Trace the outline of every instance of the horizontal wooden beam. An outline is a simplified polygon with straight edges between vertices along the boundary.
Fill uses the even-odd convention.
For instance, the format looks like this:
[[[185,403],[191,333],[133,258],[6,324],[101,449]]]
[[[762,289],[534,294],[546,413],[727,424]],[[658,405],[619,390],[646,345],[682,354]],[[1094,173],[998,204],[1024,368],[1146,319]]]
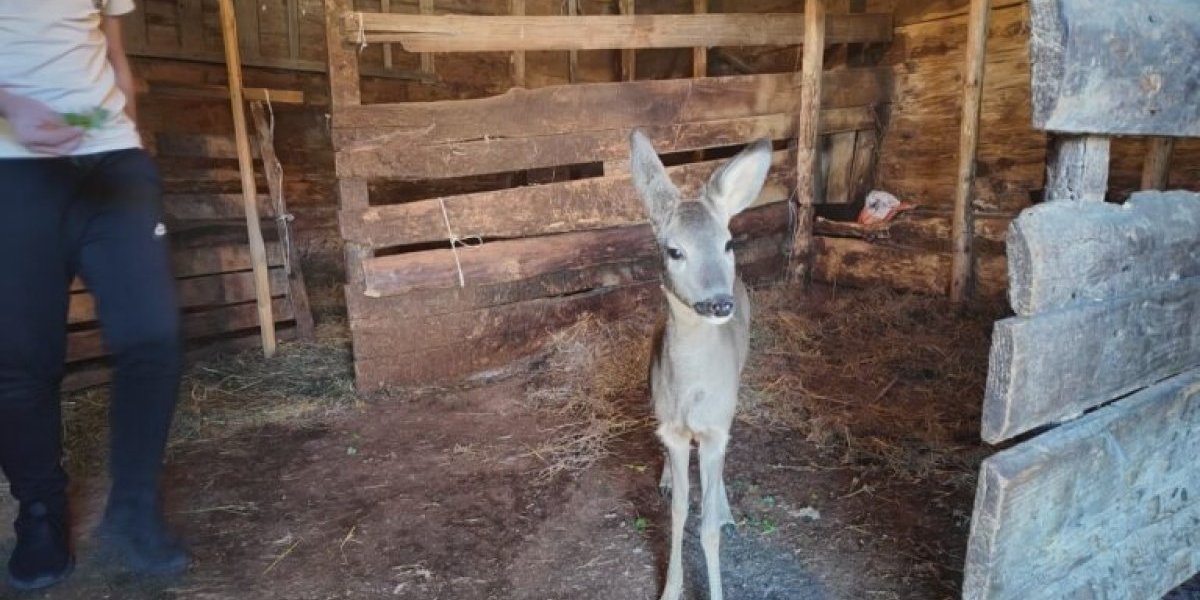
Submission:
[[[197,52],[175,48],[144,48],[139,50],[130,50],[128,55],[141,59],[160,59],[195,63],[225,65],[224,54],[211,52]],[[323,60],[319,61],[311,60],[268,57],[251,57],[243,56],[241,62],[244,67],[266,68],[315,73],[328,72],[327,63]],[[434,79],[430,75],[416,70],[394,69],[386,69],[379,67],[365,67],[361,70],[363,77],[432,83]]]
[[[1105,0],[1034,0],[1029,3],[1031,30],[1030,34],[1031,82],[1034,127],[1053,131],[1105,135],[1200,136],[1200,71],[1194,67],[1200,62],[1200,12],[1190,0],[1112,3]]]
[[[251,268],[248,245],[243,242],[204,246],[200,248],[176,248],[172,255],[173,274],[177,277],[191,277],[208,274],[247,270]],[[266,247],[268,266],[280,266],[283,262],[281,245],[276,241],[266,241]],[[81,285],[72,289],[82,289]]]
[[[254,302],[225,306],[205,311],[185,313],[182,318],[183,335],[187,339],[199,338],[259,327],[257,307]],[[67,343],[67,362],[70,363],[101,358],[108,355],[100,330],[95,328],[69,333]],[[272,300],[272,312],[276,322],[292,320],[292,305],[285,297]]]
[[[344,178],[385,178],[405,180],[433,179],[488,174],[584,163],[622,161],[628,158],[628,129],[615,129],[520,138],[488,139],[477,141],[414,147],[396,138],[382,145],[358,145],[355,150],[344,149],[335,156],[337,175]],[[644,128],[659,152],[666,153],[745,144],[760,138],[776,140],[789,138],[795,127],[794,115],[779,114],[764,116]],[[873,111],[864,108],[823,111],[821,129],[827,132],[874,128],[875,124]]]
[[[344,39],[377,43],[400,43],[409,52],[464,52],[633,49],[729,46],[797,45],[803,43],[803,15],[794,13],[776,14],[611,15],[561,16],[482,16],[442,15],[436,16],[358,12],[346,14],[342,22]],[[846,14],[828,16],[826,43],[885,43],[892,39],[891,14]]]
[[[177,297],[181,308],[195,308],[242,303],[255,299],[253,275],[248,271],[232,273],[225,273],[181,279],[176,281]],[[94,296],[84,290],[71,295],[68,312],[68,323],[75,324],[96,321]],[[278,267],[270,270],[269,276],[270,292],[273,297],[281,297],[288,293],[288,281],[283,269]]]
[[[982,439],[994,444],[1042,426],[1072,419],[1091,408],[1200,364],[1200,329],[1193,325],[1200,321],[1200,277],[1195,277],[1109,300],[1079,304],[1034,316],[1003,319],[995,324],[982,417]]]
[[[1176,279],[1200,276],[1200,194],[1182,191],[1136,193],[1123,206],[1099,202],[1077,203],[1049,202],[1027,209],[1012,223],[1008,240],[1010,303],[1018,315],[1029,315],[1049,311],[1074,303],[1092,302],[1135,292]]]
[[[646,223],[645,209],[637,197],[629,175],[616,175],[439,198],[342,212],[340,220],[343,238],[372,248],[450,240],[445,224],[448,219],[456,235],[508,239]],[[775,154],[772,169],[756,206],[787,200],[794,183],[794,162],[788,160],[789,152],[781,151]],[[668,167],[668,171],[684,197],[694,197],[711,174],[723,161],[708,161]]]
[[[176,96],[194,98],[229,99],[229,92],[226,86],[214,85],[186,86],[149,82],[147,90],[149,94]],[[250,101],[268,101],[274,104],[303,104],[305,100],[304,92],[297,90],[284,90],[255,87],[247,87],[242,89],[245,100]]]
[[[407,144],[429,144],[506,137],[524,137],[603,129],[614,129],[797,112],[799,105],[799,90],[791,73],[683,79],[596,83],[552,86],[533,89],[516,88],[498,96],[476,99],[358,105],[336,109],[332,116],[335,149],[356,143],[382,143],[393,137]],[[890,68],[854,68],[823,73],[822,107],[828,109],[858,107],[890,102],[892,79]]]
[[[163,194],[163,212],[169,221],[203,221],[227,219],[244,219],[245,211],[242,194]],[[257,201],[260,215],[269,217],[275,212],[269,196],[265,194],[258,194]]]
[[[376,297],[397,295],[421,289],[446,289],[459,286],[458,269],[462,270],[464,283],[468,286],[487,285],[528,279],[542,274],[590,265],[623,262],[656,256],[658,252],[655,240],[647,224],[607,229],[484,243],[478,247],[458,249],[458,261],[449,249],[430,250],[385,256],[364,260],[365,295]],[[730,226],[736,238],[751,232],[762,233],[787,229],[787,208],[780,203],[739,215]]]
[[[1200,522],[1200,462],[1194,458],[1200,453],[1200,372],[1190,371],[989,457],[981,465],[965,568],[963,596],[964,600],[1018,600],[1074,598],[1159,598],[1193,575],[1200,564],[1200,546],[1196,542],[1196,524]]]

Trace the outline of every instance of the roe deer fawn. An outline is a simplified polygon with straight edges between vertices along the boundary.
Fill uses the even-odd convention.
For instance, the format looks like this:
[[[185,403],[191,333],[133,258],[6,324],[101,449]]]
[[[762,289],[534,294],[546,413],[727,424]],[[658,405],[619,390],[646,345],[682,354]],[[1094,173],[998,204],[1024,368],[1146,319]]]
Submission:
[[[658,336],[650,370],[651,395],[658,426],[656,431],[667,451],[660,486],[671,493],[671,539],[669,565],[662,600],[678,600],[683,588],[681,545],[688,510],[690,445],[697,443],[702,494],[701,542],[705,556],[711,600],[723,600],[718,552],[722,524],[734,524],[723,480],[724,456],[735,411],[741,373],[747,358],[750,316],[749,298],[745,286],[736,276],[729,221],[758,197],[771,164],[771,146],[765,139],[754,143],[716,171],[706,184],[698,199],[683,201],[646,135],[636,129],[631,136],[631,178],[646,208],[664,260],[664,290],[668,306],[666,321]]]

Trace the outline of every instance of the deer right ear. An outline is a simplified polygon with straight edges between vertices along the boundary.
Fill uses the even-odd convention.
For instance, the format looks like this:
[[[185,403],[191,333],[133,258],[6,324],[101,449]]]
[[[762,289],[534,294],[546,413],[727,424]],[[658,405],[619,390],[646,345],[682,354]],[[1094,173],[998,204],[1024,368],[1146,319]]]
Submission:
[[[650,141],[640,129],[634,129],[630,137],[631,152],[630,167],[633,183],[648,212],[652,225],[656,231],[662,228],[680,201],[678,190],[672,182]]]

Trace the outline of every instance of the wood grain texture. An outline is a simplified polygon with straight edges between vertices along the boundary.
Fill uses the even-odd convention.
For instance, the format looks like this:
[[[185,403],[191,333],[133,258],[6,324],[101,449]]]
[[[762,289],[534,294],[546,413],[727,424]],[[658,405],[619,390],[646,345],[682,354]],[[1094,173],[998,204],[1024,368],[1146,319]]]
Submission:
[[[644,49],[655,48],[687,48],[699,46],[731,46],[794,45],[804,43],[803,15],[793,13],[765,14],[525,16],[476,16],[454,15],[422,16],[357,12],[344,17],[340,30],[344,40],[356,40],[360,34],[359,19],[368,43],[397,42],[410,52],[459,52]],[[829,16],[824,42],[829,44],[856,42],[883,43],[890,41],[892,34],[890,14],[847,14]]]
[[[853,171],[856,146],[857,132],[853,131],[834,133],[828,137],[829,144],[822,160],[826,174],[822,179],[825,185],[825,189],[822,198],[824,204],[848,204],[853,202],[850,192],[852,171]]]
[[[972,197],[975,181],[975,170],[982,96],[988,26],[991,12],[991,0],[971,0],[970,5],[966,61],[963,70],[961,118],[958,157],[958,164],[953,215],[951,244],[952,252],[950,295],[952,302],[962,303],[970,296],[971,292],[974,257],[973,252],[973,208]]]
[[[353,0],[324,0],[326,40],[330,96],[334,116],[340,109],[359,104],[361,99],[359,74],[358,45],[357,37],[345,39],[331,33],[340,30],[340,23],[353,6]]]
[[[825,0],[806,0],[803,24],[804,37],[807,41],[802,48],[799,102],[796,118],[797,163],[796,214],[793,240],[789,255],[791,266],[789,276],[795,282],[806,283],[811,276],[813,247],[812,225],[815,214],[813,206],[821,202],[824,188],[820,179],[821,173],[818,140],[818,122],[822,107],[823,93],[824,47],[827,40],[827,24]]]
[[[1110,139],[1102,136],[1088,135],[1062,135],[1054,137],[1047,161],[1045,199],[1052,201],[1070,201],[1103,202],[1107,194],[1110,154]]]
[[[1200,136],[1200,44],[1200,14],[1192,0],[1158,0],[1154,2],[1109,3],[1102,0],[1030,0],[1031,30],[1030,40],[1034,126],[1051,131],[1100,134],[1182,136]]]
[[[1008,237],[1008,254],[1010,263],[1009,302],[1018,315],[1028,315],[1051,311],[1074,303],[1093,302],[1132,293],[1177,279],[1200,276],[1200,194],[1175,190],[1174,192],[1138,192],[1124,205],[1101,203],[1072,204],[1047,203],[1025,210],[1011,225]]]
[[[1200,372],[1189,371],[985,459],[981,467],[964,574],[964,600],[1056,600],[1064,598],[1104,598],[1120,600],[1159,598],[1200,569],[1200,547],[1195,542],[1196,523],[1200,523],[1200,463],[1194,459],[1200,454]]]
[[[255,300],[253,273],[246,271],[241,271],[180,279],[176,281],[177,296],[180,307],[186,309],[234,304]],[[68,314],[68,324],[78,324],[96,321],[95,302],[93,296],[85,291],[79,291],[70,295]],[[279,297],[287,294],[287,278],[281,267],[270,269],[269,275],[270,289],[272,297]]]
[[[413,145],[402,138],[392,138],[383,143],[359,142],[353,149],[345,148],[336,155],[336,171],[340,177],[416,180],[482,175],[586,163],[619,161],[628,158],[628,128],[526,137],[502,138],[433,145]],[[771,115],[649,127],[642,129],[662,153],[746,144],[760,138],[776,140],[789,138],[794,131],[795,119],[787,114]],[[849,109],[828,110],[821,114],[821,128],[827,131],[851,131],[874,127],[874,116],[868,109]]]
[[[628,174],[469,194],[465,194],[346,212],[341,219],[342,236],[346,239],[375,248],[450,240],[444,220],[448,219],[456,235],[506,239],[646,223],[644,207],[637,196]],[[764,205],[785,200],[790,194],[794,174],[790,169],[790,152],[776,152],[767,182],[754,205]],[[708,161],[669,167],[668,171],[684,197],[696,197],[712,173],[723,161]]]
[[[1192,277],[1105,301],[1079,304],[1056,311],[998,321],[994,328],[982,417],[982,439],[994,444],[1042,426],[1067,421],[1098,405],[1200,364],[1200,278]]]
[[[1153,137],[1147,140],[1146,149],[1141,181],[1141,190],[1165,190],[1168,184],[1171,156],[1175,142],[1173,138]]]

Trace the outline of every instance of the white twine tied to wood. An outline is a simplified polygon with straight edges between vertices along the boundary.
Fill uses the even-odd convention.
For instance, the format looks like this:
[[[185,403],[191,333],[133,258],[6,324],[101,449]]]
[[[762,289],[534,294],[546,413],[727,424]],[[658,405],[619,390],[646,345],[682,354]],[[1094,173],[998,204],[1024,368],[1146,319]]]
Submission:
[[[465,288],[465,278],[459,255],[458,247],[461,246],[465,248],[476,248],[482,245],[483,241],[481,236],[477,235],[472,235],[464,237],[460,237],[455,234],[451,225],[446,206],[443,198],[438,199],[449,240],[450,247],[454,261],[460,288]]]
[[[264,159],[264,168],[272,169],[277,175],[277,179],[280,183],[277,197],[273,196],[272,201],[275,211],[275,219],[282,237],[281,241],[283,246],[283,266],[285,274],[291,275],[293,267],[291,263],[292,249],[292,243],[289,223],[294,221],[294,215],[284,210],[283,193],[282,187],[284,180],[284,173],[283,168],[277,156],[273,156],[273,160],[269,164]],[[269,117],[268,128],[273,144],[275,131],[275,117],[270,97],[270,90],[264,88],[265,101]]]
[[[362,13],[358,13],[357,16],[358,24],[357,41],[360,45],[358,51],[360,55],[366,48],[368,44],[365,34],[365,30],[364,19]]]

